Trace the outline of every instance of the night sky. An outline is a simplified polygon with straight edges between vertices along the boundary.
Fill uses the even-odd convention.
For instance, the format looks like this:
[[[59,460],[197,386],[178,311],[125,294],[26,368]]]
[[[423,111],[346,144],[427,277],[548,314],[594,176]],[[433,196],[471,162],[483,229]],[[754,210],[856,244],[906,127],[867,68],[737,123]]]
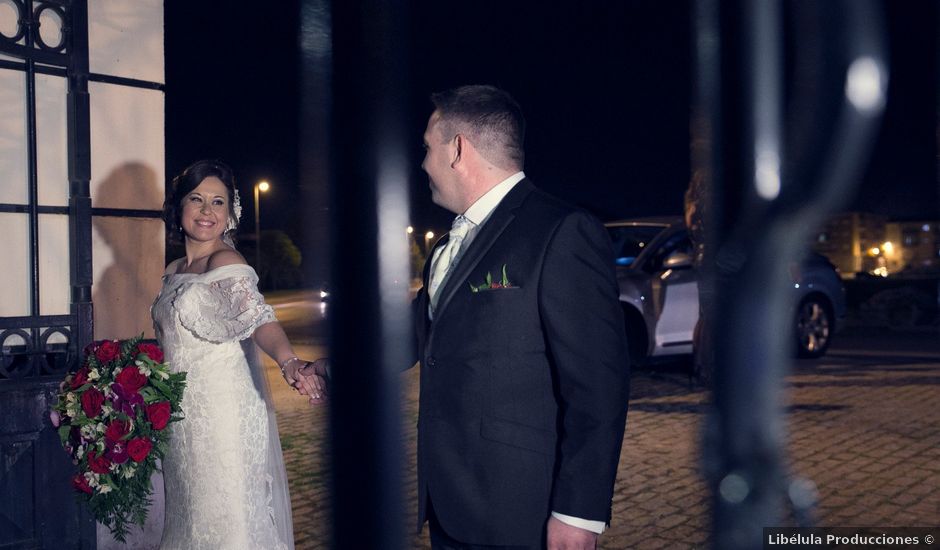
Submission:
[[[665,2],[650,0],[546,8],[543,2],[476,2],[472,10],[463,2],[412,2],[411,31],[401,41],[411,60],[411,104],[406,105],[413,135],[412,219],[418,230],[448,228],[452,215],[430,203],[426,177],[421,170],[421,137],[430,107],[429,93],[465,83],[491,83],[509,90],[521,104],[528,121],[526,172],[539,186],[606,219],[679,213],[689,174],[689,118],[692,87],[689,0]],[[167,134],[167,172],[172,176],[197,158],[218,157],[232,164],[244,197],[259,179],[269,179],[274,189],[262,199],[262,227],[284,229],[296,237],[300,227],[298,155],[299,56],[296,47],[298,0],[288,0],[264,9],[224,1],[166,2]],[[937,177],[937,4],[932,0],[886,2],[892,81],[885,121],[857,198],[847,207],[905,219],[939,219]],[[243,229],[252,231],[252,219],[245,219]]]

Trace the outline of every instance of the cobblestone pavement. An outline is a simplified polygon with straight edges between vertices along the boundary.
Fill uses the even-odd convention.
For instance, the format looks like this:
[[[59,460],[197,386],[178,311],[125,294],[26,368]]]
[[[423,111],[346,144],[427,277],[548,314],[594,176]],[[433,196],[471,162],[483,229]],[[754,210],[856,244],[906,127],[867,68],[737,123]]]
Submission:
[[[835,350],[819,362],[799,362],[787,380],[781,397],[787,408],[789,469],[792,475],[810,479],[818,486],[819,500],[814,518],[819,526],[940,526],[940,378],[940,353],[909,351],[883,353],[847,348]],[[706,392],[692,388],[679,370],[635,372],[632,378],[631,403],[614,499],[612,525],[599,541],[600,548],[699,548],[709,545],[708,497],[701,475],[699,443],[707,401]],[[294,527],[298,549],[327,548],[329,539],[328,453],[326,445],[327,408],[309,408],[304,399],[293,394],[281,383],[275,396],[294,509]],[[402,376],[403,438],[406,466],[404,474],[408,534],[414,522],[417,370],[413,369]],[[323,356],[323,349],[310,344],[296,347],[305,356]],[[414,548],[429,548],[426,532],[407,541]],[[272,384],[278,372],[271,363]]]

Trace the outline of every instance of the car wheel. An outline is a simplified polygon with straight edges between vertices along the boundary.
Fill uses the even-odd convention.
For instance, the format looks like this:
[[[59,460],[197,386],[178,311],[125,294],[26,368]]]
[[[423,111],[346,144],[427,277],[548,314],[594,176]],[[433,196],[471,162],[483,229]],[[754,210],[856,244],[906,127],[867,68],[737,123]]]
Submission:
[[[828,302],[822,296],[809,296],[800,303],[796,316],[796,335],[797,353],[799,357],[808,358],[817,358],[824,355],[829,346],[834,323],[832,309]]]

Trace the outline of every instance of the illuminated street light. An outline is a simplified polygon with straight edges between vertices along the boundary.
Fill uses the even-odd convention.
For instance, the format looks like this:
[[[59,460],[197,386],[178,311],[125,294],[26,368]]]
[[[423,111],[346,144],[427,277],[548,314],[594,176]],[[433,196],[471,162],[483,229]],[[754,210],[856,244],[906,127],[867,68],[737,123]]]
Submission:
[[[256,260],[255,267],[260,273],[260,192],[267,192],[270,188],[270,184],[266,181],[260,181],[254,185],[255,226],[256,248]]]
[[[434,238],[434,234],[432,231],[428,231],[425,235],[425,253],[428,254],[430,253],[430,241]]]
[[[881,250],[879,247],[873,247],[869,249],[869,254],[873,256],[876,256],[880,254]]]
[[[414,230],[415,229],[411,226],[408,226],[406,229],[406,233],[410,235],[413,234]]]
[[[883,244],[881,248],[885,253],[887,255],[892,255],[894,251],[893,243],[889,241]]]

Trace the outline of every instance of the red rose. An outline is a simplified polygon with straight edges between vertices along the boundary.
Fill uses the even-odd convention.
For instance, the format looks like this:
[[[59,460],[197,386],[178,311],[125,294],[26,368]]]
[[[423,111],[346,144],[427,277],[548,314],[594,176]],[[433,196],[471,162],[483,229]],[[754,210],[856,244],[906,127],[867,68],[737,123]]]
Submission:
[[[71,389],[76,389],[88,382],[88,377],[89,371],[88,367],[83,367],[74,374],[71,383]]]
[[[131,459],[133,459],[136,463],[145,460],[152,448],[152,442],[147,438],[134,438],[127,443],[127,452]]]
[[[112,445],[118,442],[129,433],[130,427],[129,422],[118,420],[114,420],[106,427],[105,438],[108,444]]]
[[[142,353],[148,356],[149,358],[158,363],[162,363],[164,358],[163,352],[159,346],[149,343],[140,343],[137,347],[137,354]]]
[[[103,455],[96,455],[94,451],[90,450],[87,455],[89,468],[94,472],[100,474],[107,474],[111,465],[111,461]]]
[[[72,479],[73,487],[77,490],[90,494],[94,493],[92,489],[85,478],[82,474],[76,474]]]
[[[171,407],[169,401],[161,401],[147,406],[146,411],[148,420],[150,421],[154,429],[159,431],[165,428],[171,416]]]
[[[85,347],[83,351],[86,356],[95,354],[97,350],[101,343],[101,341],[93,341]]]
[[[117,341],[105,340],[100,344],[95,353],[98,360],[103,363],[106,363],[116,358],[120,355],[120,346]]]
[[[91,387],[81,395],[81,400],[82,408],[86,416],[91,419],[96,417],[100,414],[105,397],[100,391],[93,387]]]
[[[147,383],[147,377],[140,373],[139,369],[135,366],[130,366],[125,368],[119,373],[115,379],[115,382],[121,385],[128,393],[134,393]]]

